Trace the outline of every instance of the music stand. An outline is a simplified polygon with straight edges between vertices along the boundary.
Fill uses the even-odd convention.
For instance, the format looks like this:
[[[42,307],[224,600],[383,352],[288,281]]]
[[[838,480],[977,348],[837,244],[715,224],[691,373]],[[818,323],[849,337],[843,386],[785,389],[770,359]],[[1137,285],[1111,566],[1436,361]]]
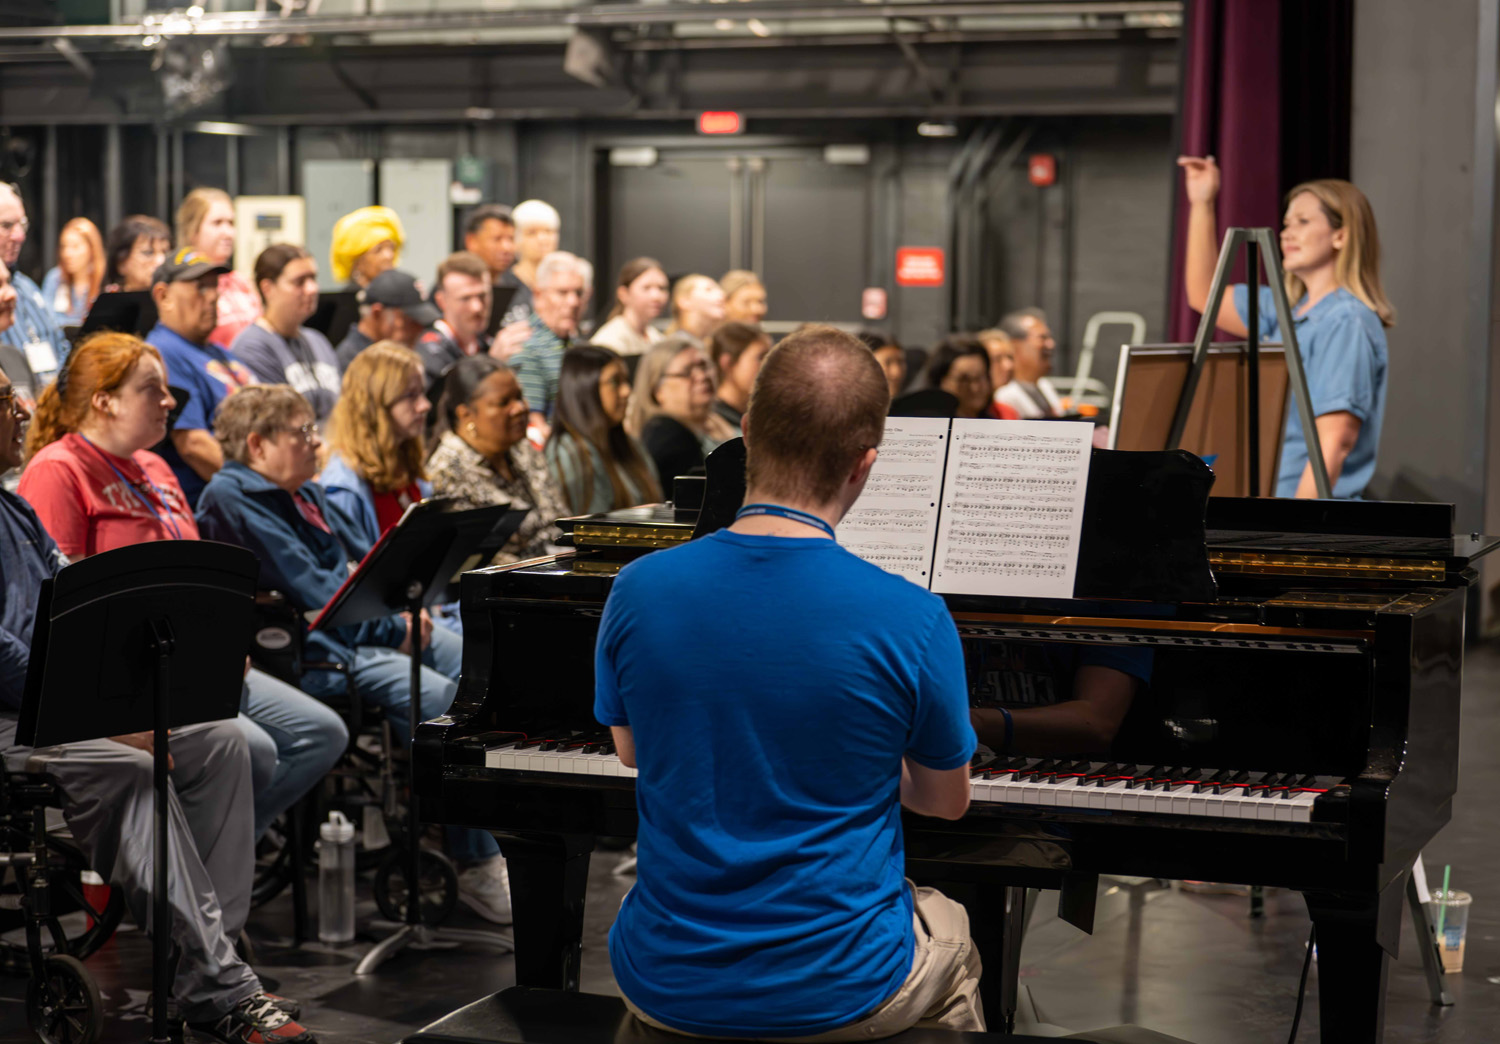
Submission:
[[[504,316],[517,293],[519,288],[494,284],[492,288],[492,297],[490,314],[486,326],[486,336],[493,339],[501,328]]]
[[[167,1007],[171,992],[170,950],[172,917],[168,894],[168,729],[235,717],[239,711],[259,567],[255,556],[245,549],[207,541],[162,541],[117,548],[72,564],[41,584],[17,740],[34,748],[148,731],[153,732],[154,840],[153,906],[151,915],[153,1004],[151,1044],[168,1044]]]
[[[438,497],[410,506],[396,526],[387,531],[310,625],[313,630],[325,630],[357,624],[403,612],[411,613],[413,636],[419,633],[418,617],[423,608],[445,600],[453,578],[510,512],[509,503],[455,511],[450,500]],[[514,949],[513,939],[508,934],[427,926],[421,922],[419,891],[420,859],[418,806],[414,791],[408,804],[405,924],[364,956],[353,970],[356,975],[369,974],[408,945],[424,949],[445,942],[474,942]],[[414,737],[420,721],[422,651],[419,640],[410,641],[410,735]]]
[[[158,317],[156,307],[150,291],[102,293],[94,302],[79,329],[78,336],[79,341],[95,332],[104,330],[127,333],[143,337],[155,326]]]
[[[303,325],[322,333],[335,347],[341,342],[351,326],[357,322],[359,312],[358,293],[349,291],[321,292],[314,314]]]

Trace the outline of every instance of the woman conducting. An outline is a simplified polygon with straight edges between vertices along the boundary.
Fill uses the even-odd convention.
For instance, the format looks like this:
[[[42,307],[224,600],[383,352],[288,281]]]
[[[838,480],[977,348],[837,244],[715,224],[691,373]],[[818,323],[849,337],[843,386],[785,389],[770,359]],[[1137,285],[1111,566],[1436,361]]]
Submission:
[[[1385,405],[1388,370],[1385,329],[1395,324],[1395,312],[1383,292],[1379,275],[1379,244],[1373,212],[1363,193],[1345,180],[1323,179],[1300,184],[1288,192],[1280,240],[1287,292],[1327,474],[1334,498],[1359,497],[1374,474]],[[1180,157],[1190,206],[1185,271],[1188,304],[1201,312],[1205,308],[1219,252],[1214,205],[1221,182],[1214,158]],[[1316,497],[1300,416],[1289,408],[1277,479],[1277,496],[1307,498]],[[1224,299],[1215,320],[1218,327],[1240,337],[1248,336],[1248,286],[1239,283]],[[1270,287],[1258,287],[1259,335],[1263,341],[1281,340]]]

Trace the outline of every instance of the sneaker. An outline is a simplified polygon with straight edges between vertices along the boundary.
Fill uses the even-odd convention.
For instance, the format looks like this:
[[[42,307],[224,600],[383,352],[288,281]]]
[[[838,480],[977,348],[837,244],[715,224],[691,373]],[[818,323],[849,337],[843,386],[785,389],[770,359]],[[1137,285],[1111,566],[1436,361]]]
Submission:
[[[296,1022],[264,994],[258,993],[235,1005],[230,1011],[214,1022],[189,1024],[195,1033],[226,1044],[316,1044],[316,1036]]]
[[[512,906],[504,856],[497,855],[492,858],[464,869],[458,875],[458,898],[480,916],[496,924],[509,925],[512,921]]]
[[[268,992],[262,988],[252,999],[268,1001],[292,1019],[298,1018],[302,1012],[300,1002]]]

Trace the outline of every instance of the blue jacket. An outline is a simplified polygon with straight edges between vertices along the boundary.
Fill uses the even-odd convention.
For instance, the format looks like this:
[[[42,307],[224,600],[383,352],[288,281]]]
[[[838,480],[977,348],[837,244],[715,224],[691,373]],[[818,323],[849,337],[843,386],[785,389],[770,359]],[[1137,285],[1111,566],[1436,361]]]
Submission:
[[[29,504],[11,492],[0,490],[0,577],[4,578],[0,590],[0,710],[18,711],[21,705],[28,665],[33,626],[36,617],[39,588],[42,581],[56,574],[67,562]]]
[[[361,545],[357,551],[362,557],[377,542],[381,534],[374,503],[374,494],[369,482],[360,475],[335,451],[329,457],[319,478],[329,500],[347,516],[355,527],[355,533]],[[431,484],[422,479],[417,483],[424,499],[432,495]]]
[[[259,559],[261,588],[279,590],[300,611],[317,610],[326,605],[349,575],[347,562],[368,552],[356,525],[315,481],[305,484],[299,492],[318,507],[333,532],[328,534],[306,520],[290,494],[240,462],[230,461],[209,481],[198,502],[197,521],[203,538],[239,545],[253,551]],[[406,637],[406,625],[400,617],[392,616],[354,626],[307,634],[307,657],[353,664],[355,647],[363,645],[398,647]],[[314,694],[342,689],[338,676],[314,671],[303,678],[303,688]]]

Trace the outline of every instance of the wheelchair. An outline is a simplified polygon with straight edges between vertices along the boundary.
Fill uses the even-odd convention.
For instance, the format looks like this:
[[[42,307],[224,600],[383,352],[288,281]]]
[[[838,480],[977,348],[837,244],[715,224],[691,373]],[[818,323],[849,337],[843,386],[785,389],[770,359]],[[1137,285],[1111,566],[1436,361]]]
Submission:
[[[251,647],[251,661],[256,667],[292,685],[299,685],[304,672],[330,670],[345,677],[345,692],[324,699],[344,719],[350,738],[343,757],[322,783],[273,824],[259,848],[251,901],[254,908],[272,900],[290,885],[293,889],[294,940],[299,943],[310,937],[304,884],[308,873],[316,872],[315,847],[319,826],[331,810],[341,811],[356,827],[356,872],[374,871],[373,894],[382,917],[393,922],[404,921],[407,898],[405,845],[421,841],[406,838],[404,802],[409,799],[408,754],[397,740],[385,712],[363,706],[348,664],[304,659],[305,628],[300,615],[279,592],[262,592],[256,599],[256,629]],[[434,925],[446,920],[458,903],[457,870],[443,854],[425,848],[420,852],[418,900],[423,922]]]
[[[97,907],[85,893],[83,878],[90,869],[87,859],[65,831],[48,831],[47,810],[61,808],[62,797],[55,783],[43,774],[0,772],[0,969],[12,975],[30,975],[25,999],[28,1025],[42,1044],[93,1044],[102,1032],[104,1011],[99,989],[83,961],[109,940],[122,919],[124,904],[119,891],[112,889],[102,907]],[[88,915],[81,929],[75,923],[79,912]],[[18,933],[24,933],[24,944],[13,941]],[[70,938],[63,918],[75,929]]]

